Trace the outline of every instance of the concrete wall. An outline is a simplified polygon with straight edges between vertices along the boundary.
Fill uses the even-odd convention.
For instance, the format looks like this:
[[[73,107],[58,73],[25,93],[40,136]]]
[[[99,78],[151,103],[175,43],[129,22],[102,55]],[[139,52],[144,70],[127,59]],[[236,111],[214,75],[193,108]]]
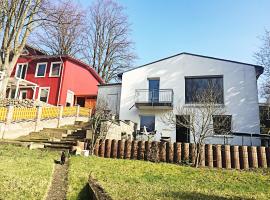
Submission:
[[[132,139],[135,125],[134,123],[129,121],[129,122],[120,121],[116,122],[110,121],[104,121],[102,124],[103,127],[108,127],[107,136],[106,134],[106,139],[114,139],[119,140],[123,139],[122,137],[122,133],[125,133],[125,139]]]
[[[104,100],[105,100],[107,104],[109,109],[111,109],[112,113],[113,113],[118,116],[119,116],[120,103],[121,93],[121,84],[109,84],[107,85],[99,85],[98,90],[97,104],[101,99]]]
[[[167,110],[145,109],[138,109],[134,106],[135,102],[135,89],[148,89],[148,79],[160,77],[160,89],[173,89],[174,93],[173,112],[176,112],[177,107],[185,104],[185,76],[198,76],[221,75],[223,76],[224,93],[224,102],[226,114],[232,115],[232,132],[255,133],[260,133],[259,120],[258,94],[257,89],[256,71],[254,66],[206,58],[186,54],[182,54],[177,56],[162,60],[124,73],[122,77],[122,84],[120,110],[120,120],[130,120],[138,123],[138,127],[140,127],[140,115],[155,115],[155,128],[160,136],[164,129],[169,129],[166,125],[160,121],[160,118]],[[175,129],[171,129],[171,138],[174,142],[176,138],[176,133]],[[221,143],[220,138],[214,139],[210,139],[214,143]],[[240,140],[236,138],[234,142],[236,144],[240,143]]]
[[[13,122],[9,124],[1,123],[0,126],[0,130],[1,130],[0,134],[2,139],[13,139],[17,138],[21,136],[27,135],[32,132],[36,132],[41,130],[44,128],[55,128],[59,127],[58,123],[61,126],[67,125],[71,125],[75,123],[75,121],[82,121],[86,122],[89,121],[89,117],[64,117],[66,118],[62,118],[59,122],[59,119],[47,119],[41,120],[37,123],[34,121],[21,121]]]

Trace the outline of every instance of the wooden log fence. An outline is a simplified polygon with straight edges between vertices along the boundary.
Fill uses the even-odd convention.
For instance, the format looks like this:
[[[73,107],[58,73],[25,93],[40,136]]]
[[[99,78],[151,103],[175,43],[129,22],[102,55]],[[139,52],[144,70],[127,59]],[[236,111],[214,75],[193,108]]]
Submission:
[[[153,157],[152,155],[153,151],[152,147],[155,148],[158,162],[163,162],[180,164],[182,163],[191,165],[195,163],[195,144],[183,143],[159,142],[155,141],[151,142],[147,141],[127,140],[113,140],[107,139],[104,141],[97,141],[97,145],[94,149],[94,155],[107,158],[130,159],[152,161]],[[199,161],[199,165],[200,167],[232,169],[268,168],[270,168],[270,147],[241,146],[205,144],[199,150],[201,151]]]

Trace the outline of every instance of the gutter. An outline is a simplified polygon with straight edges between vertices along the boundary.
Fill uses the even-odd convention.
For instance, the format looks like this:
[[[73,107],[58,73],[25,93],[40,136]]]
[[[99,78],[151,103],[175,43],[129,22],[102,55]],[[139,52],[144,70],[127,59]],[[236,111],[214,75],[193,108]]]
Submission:
[[[60,82],[59,87],[58,94],[57,103],[57,107],[59,104],[60,97],[63,81],[63,77],[65,66],[62,58],[60,55],[60,59],[62,63],[61,72]]]

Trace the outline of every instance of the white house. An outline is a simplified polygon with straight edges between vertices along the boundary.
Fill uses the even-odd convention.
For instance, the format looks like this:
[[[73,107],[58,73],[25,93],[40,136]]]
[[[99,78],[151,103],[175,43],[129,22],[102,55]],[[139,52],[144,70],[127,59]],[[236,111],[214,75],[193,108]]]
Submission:
[[[138,124],[138,130],[145,126],[150,131],[156,130],[157,134],[156,140],[160,137],[168,137],[171,141],[184,142],[191,142],[191,137],[188,130],[181,127],[170,128],[159,119],[167,112],[176,111],[177,106],[182,105],[194,105],[192,97],[193,93],[203,89],[208,82],[215,83],[221,92],[223,97],[217,102],[225,107],[226,116],[229,116],[231,135],[227,136],[215,134],[205,142],[210,143],[223,144],[224,142],[237,145],[260,145],[260,126],[257,83],[257,79],[263,72],[263,67],[256,65],[222,59],[187,53],[180,53],[130,70],[120,74],[122,81],[120,107],[119,118],[122,120],[130,120]],[[191,85],[196,87],[192,89]]]

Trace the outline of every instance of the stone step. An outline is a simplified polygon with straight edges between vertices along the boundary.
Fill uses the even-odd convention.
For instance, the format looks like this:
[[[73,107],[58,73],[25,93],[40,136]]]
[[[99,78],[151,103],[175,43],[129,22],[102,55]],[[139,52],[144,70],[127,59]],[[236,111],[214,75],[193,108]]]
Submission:
[[[43,128],[45,129],[41,130],[41,132],[47,132],[56,133],[60,133],[69,134],[67,133],[72,131],[71,130],[58,128]]]
[[[74,136],[78,137],[76,136],[81,137],[86,137],[86,133],[75,133],[68,135],[65,137],[70,137]]]
[[[76,141],[61,141],[63,140],[59,141],[55,141],[41,140],[18,140],[16,141],[25,142],[29,142],[40,143],[44,143],[45,145],[48,144],[54,144],[69,145],[76,145]]]
[[[63,141],[73,142],[76,141],[74,142],[79,141],[84,141],[85,139],[86,138],[79,139],[81,138],[64,138],[60,140]]]
[[[65,150],[71,150],[73,145],[66,145],[52,144],[46,144],[45,143],[44,148],[48,149],[52,149]]]

